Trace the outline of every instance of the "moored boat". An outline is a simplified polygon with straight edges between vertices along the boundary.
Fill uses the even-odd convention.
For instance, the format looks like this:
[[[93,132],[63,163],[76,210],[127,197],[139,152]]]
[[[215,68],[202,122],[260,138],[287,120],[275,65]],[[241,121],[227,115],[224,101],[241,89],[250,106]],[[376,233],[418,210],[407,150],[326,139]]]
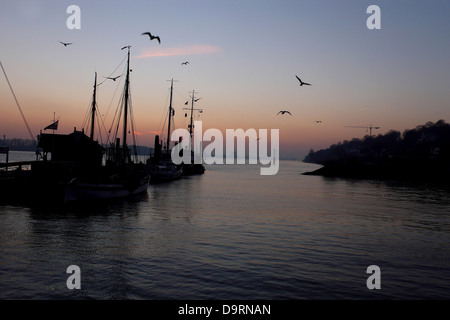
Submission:
[[[69,181],[65,187],[65,202],[89,200],[104,200],[124,197],[147,192],[149,177],[144,164],[137,161],[137,157],[133,162],[127,143],[128,126],[127,125],[128,113],[131,112],[129,105],[130,48],[130,46],[126,46],[121,49],[128,49],[127,71],[123,96],[123,118],[122,125],[123,129],[122,146],[120,143],[120,138],[116,138],[115,145],[111,143],[109,148],[106,149],[106,160],[105,165],[95,167],[94,170],[89,170],[78,175]],[[94,88],[94,101],[92,105],[92,114],[91,139],[93,139],[93,134],[95,111],[95,83]]]
[[[170,95],[170,101],[168,115],[168,124],[166,145],[164,149],[158,135],[155,136],[155,143],[153,155],[148,159],[146,164],[147,170],[150,176],[151,181],[155,182],[158,181],[167,181],[177,179],[182,175],[183,171],[183,166],[174,164],[171,158],[170,140],[171,132],[171,127],[173,119],[174,113],[174,109],[172,108],[173,86],[173,79],[171,80]]]
[[[75,130],[69,134],[54,134],[58,126],[58,120],[49,125],[44,130],[49,129],[54,131],[50,134],[41,132],[36,142],[36,161],[16,162],[7,162],[0,165],[0,200],[7,200],[12,199],[27,202],[57,203],[90,200],[103,200],[129,196],[147,192],[149,178],[143,163],[138,161],[136,156],[133,161],[127,142],[128,129],[127,124],[127,118],[132,109],[128,107],[129,99],[130,45],[121,49],[128,49],[127,71],[121,109],[123,116],[122,126],[123,130],[122,144],[117,136],[114,144],[110,143],[110,147],[106,148],[94,139],[96,103],[97,74],[95,75],[94,90],[91,112],[91,128],[90,137],[85,134],[84,129],[80,131]],[[0,150],[5,152],[9,150],[3,148]]]

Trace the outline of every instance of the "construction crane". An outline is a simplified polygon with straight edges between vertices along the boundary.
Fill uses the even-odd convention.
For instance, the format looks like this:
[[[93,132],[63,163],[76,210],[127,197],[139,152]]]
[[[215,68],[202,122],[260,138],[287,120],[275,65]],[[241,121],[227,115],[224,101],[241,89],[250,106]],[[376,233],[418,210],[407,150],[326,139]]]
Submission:
[[[344,127],[353,128],[361,128],[366,129],[366,133],[368,131],[370,132],[370,136],[372,136],[372,129],[380,129],[380,126],[375,126],[369,125],[371,126],[346,126]]]

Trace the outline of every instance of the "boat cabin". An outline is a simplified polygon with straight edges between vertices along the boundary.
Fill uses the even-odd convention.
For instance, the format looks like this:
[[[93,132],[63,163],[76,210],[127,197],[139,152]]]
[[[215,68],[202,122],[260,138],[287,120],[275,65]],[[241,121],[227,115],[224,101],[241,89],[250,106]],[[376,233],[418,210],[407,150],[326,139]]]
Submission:
[[[103,155],[105,148],[101,146],[98,142],[93,140],[84,133],[84,131],[77,131],[74,128],[74,132],[69,134],[49,134],[41,133],[38,137],[39,140],[38,147],[43,153],[44,160],[48,160],[48,154],[51,154],[51,160],[58,162],[75,162],[83,165],[98,166],[102,166]]]

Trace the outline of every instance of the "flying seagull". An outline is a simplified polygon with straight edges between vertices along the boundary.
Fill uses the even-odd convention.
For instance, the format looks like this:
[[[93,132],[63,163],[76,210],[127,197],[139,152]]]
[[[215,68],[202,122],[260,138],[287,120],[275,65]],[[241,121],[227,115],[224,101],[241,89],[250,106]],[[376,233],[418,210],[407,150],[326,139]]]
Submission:
[[[105,77],[103,78],[109,79],[115,81],[116,81],[117,78],[121,77],[121,75],[114,77]]]
[[[65,46],[73,44],[71,43],[67,43],[59,41],[59,42]]]
[[[187,61],[180,64],[185,65],[189,64],[189,62]]]
[[[290,114],[288,115],[293,115],[288,111],[281,110],[280,112],[279,110],[279,113],[277,115],[281,113],[283,115],[286,113]]]
[[[311,85],[311,84],[304,82],[296,75],[296,77],[299,81],[300,82],[300,86],[307,85]]]
[[[153,36],[150,32],[146,32],[141,34],[142,35],[148,35],[150,37],[150,41],[154,39],[157,39],[160,44],[161,42],[160,37],[158,36]]]

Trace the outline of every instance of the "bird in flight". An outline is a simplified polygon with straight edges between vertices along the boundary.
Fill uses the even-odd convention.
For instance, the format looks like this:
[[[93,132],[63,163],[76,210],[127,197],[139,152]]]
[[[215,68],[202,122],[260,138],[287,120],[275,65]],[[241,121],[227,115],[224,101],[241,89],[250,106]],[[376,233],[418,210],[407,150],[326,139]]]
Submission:
[[[161,43],[160,37],[158,36],[153,36],[150,32],[146,32],[141,34],[142,35],[148,35],[150,37],[150,41],[154,39],[158,40],[159,43]]]
[[[182,65],[186,65],[190,63],[187,61],[185,62],[183,62]]]
[[[322,121],[321,120],[317,120],[314,122],[318,123],[322,123]]]
[[[115,81],[116,81],[117,78],[121,77],[121,75],[114,77],[105,77],[103,78],[109,79]]]
[[[283,115],[286,113],[290,114],[288,115],[293,115],[288,111],[283,110],[279,111],[277,115],[281,113]]]
[[[59,41],[59,42],[65,46],[71,45],[73,43],[67,43]]]
[[[296,77],[299,81],[300,82],[300,86],[307,85],[311,85],[311,84],[304,82],[296,75]]]

